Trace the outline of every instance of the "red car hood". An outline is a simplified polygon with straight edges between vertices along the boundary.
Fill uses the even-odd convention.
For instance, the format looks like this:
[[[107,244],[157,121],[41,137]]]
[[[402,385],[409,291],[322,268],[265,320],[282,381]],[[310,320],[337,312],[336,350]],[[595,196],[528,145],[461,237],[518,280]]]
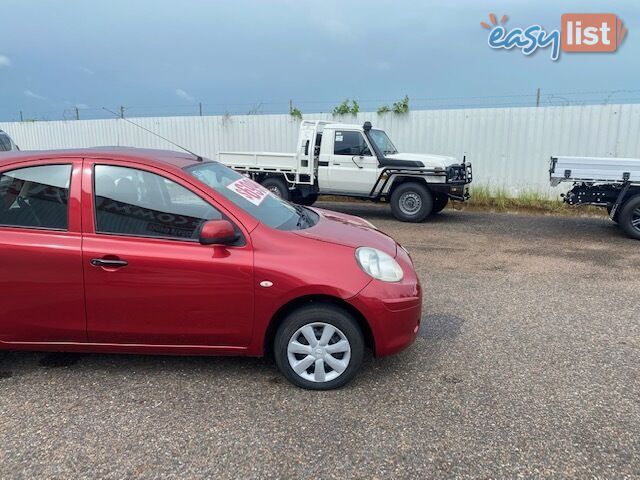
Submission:
[[[312,227],[302,230],[294,231],[298,235],[326,242],[355,248],[363,246],[376,248],[394,257],[396,256],[397,250],[397,244],[391,237],[375,229],[364,219],[354,216],[327,210],[316,208],[312,208],[320,217],[318,223]]]

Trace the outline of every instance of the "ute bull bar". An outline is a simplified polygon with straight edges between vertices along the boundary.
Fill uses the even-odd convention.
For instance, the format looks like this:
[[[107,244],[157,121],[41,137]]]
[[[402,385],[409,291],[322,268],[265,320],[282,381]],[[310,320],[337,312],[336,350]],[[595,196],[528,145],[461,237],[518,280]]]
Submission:
[[[372,199],[379,199],[385,195],[385,191],[388,185],[397,177],[414,177],[418,178],[431,177],[437,177],[441,181],[427,182],[432,189],[439,192],[445,193],[450,197],[454,199],[463,201],[469,198],[469,194],[464,187],[471,182],[473,177],[472,172],[472,165],[463,161],[463,164],[450,165],[444,169],[440,168],[408,168],[386,167],[382,170],[369,195]]]

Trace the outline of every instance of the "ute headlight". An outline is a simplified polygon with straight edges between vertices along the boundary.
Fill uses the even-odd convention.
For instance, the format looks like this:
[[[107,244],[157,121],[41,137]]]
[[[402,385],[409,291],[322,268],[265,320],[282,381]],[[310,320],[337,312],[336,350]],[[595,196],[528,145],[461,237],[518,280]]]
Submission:
[[[403,280],[403,273],[402,269],[395,259],[389,255],[379,250],[368,247],[360,247],[356,249],[355,257],[360,267],[365,273],[376,279],[387,282],[397,282]]]

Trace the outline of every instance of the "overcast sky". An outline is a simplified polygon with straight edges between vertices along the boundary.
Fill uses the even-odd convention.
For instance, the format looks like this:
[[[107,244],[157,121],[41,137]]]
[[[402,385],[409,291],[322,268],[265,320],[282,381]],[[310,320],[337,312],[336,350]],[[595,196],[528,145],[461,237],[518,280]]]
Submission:
[[[607,100],[640,98],[640,1],[632,0],[615,2],[501,1],[486,3],[468,0],[431,1],[268,0],[199,1],[195,0],[3,0],[0,44],[0,120],[15,119],[21,109],[26,115],[60,119],[63,111],[78,106],[85,116],[95,115],[101,107],[129,106],[132,114],[166,113],[195,111],[198,102],[205,103],[205,112],[286,111],[289,98],[305,112],[328,111],[342,98],[357,98],[365,110],[410,95],[413,107],[480,103],[513,104],[531,101],[532,97],[503,97],[477,100],[472,97],[533,94],[539,86],[544,94],[617,91]],[[560,61],[552,62],[546,49],[526,58],[518,51],[494,51],[487,46],[487,32],[479,23],[487,20],[489,12],[509,16],[507,27],[526,26],[537,23],[550,30],[559,27],[562,12],[609,12],[619,14],[630,33],[616,54],[561,54]],[[543,96],[543,102],[558,103],[583,97]],[[596,93],[583,98],[604,99],[609,95]]]

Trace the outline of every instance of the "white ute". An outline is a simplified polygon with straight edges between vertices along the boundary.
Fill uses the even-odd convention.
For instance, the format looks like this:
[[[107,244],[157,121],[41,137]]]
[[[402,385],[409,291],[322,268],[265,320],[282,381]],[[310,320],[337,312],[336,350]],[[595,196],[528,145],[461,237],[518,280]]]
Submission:
[[[301,121],[296,153],[250,152],[219,152],[216,157],[218,161],[250,177],[283,198],[305,205],[312,205],[320,194],[342,196],[389,202],[394,216],[399,220],[411,222],[421,222],[429,216],[442,210],[450,199],[464,201],[469,197],[468,186],[472,178],[471,163],[458,163],[454,157],[436,155],[399,153],[384,131],[372,128],[371,123],[366,121],[363,126],[317,121]]]
[[[552,186],[556,186],[563,182],[570,182],[574,185],[564,197],[564,201],[570,205],[578,206],[590,204],[607,208],[610,218],[614,221],[632,238],[640,240],[640,159],[628,158],[597,157],[553,156],[550,163],[550,181]]]

